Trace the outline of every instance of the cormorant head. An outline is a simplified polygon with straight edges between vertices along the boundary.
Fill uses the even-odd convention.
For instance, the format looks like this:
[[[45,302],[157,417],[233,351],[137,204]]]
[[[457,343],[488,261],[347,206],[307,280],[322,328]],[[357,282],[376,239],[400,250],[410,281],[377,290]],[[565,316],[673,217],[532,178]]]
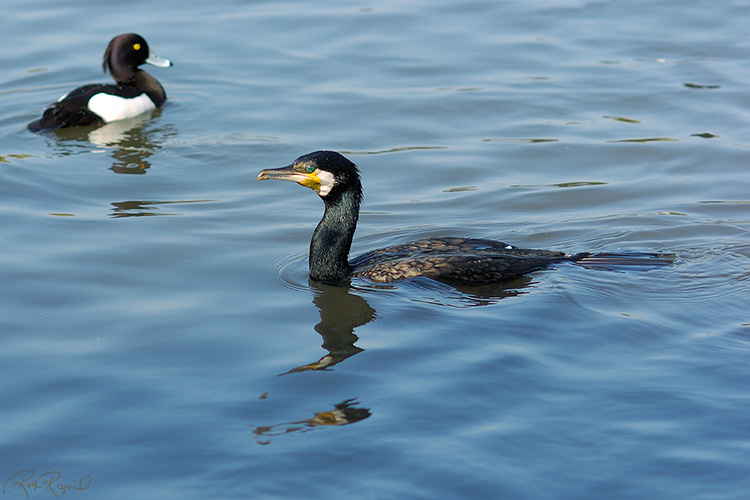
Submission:
[[[290,166],[274,169],[264,169],[258,175],[258,180],[274,179],[294,181],[315,191],[324,201],[334,198],[349,190],[353,190],[358,198],[361,197],[361,185],[359,172],[355,164],[337,152],[331,151],[318,151],[298,157]]]

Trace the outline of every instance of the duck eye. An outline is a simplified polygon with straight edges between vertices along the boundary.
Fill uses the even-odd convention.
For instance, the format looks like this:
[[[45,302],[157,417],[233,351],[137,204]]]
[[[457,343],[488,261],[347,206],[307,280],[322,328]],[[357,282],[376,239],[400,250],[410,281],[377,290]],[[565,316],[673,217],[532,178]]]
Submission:
[[[133,49],[137,51],[141,49],[141,45],[139,43],[135,43],[133,46]]]

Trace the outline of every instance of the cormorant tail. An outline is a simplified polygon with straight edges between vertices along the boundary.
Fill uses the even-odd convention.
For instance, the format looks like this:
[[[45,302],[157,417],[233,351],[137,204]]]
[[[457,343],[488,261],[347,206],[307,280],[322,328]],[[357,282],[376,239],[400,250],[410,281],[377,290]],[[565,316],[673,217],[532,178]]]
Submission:
[[[570,258],[576,264],[589,269],[616,271],[634,270],[641,271],[646,271],[665,266],[673,265],[676,257],[674,254],[649,253],[639,252],[633,252],[631,253],[600,253],[594,254],[586,253],[582,253],[574,255]]]

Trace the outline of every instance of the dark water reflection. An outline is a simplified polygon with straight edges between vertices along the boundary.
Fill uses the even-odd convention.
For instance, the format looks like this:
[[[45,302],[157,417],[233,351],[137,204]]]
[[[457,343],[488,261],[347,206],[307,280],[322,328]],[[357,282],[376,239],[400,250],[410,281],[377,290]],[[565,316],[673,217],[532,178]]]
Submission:
[[[216,200],[197,200],[145,201],[129,200],[131,201],[112,202],[112,210],[111,217],[116,218],[151,216],[167,216],[183,215],[178,212],[172,212],[160,211],[162,205],[169,205],[212,202]]]

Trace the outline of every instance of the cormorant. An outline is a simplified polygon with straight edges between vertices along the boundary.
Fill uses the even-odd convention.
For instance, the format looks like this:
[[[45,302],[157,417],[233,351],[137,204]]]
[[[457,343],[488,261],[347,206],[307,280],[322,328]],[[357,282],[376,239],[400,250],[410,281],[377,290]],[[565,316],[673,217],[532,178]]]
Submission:
[[[310,277],[316,281],[328,284],[343,284],[353,277],[365,277],[375,282],[388,282],[399,279],[422,276],[442,282],[468,285],[491,283],[511,279],[557,262],[570,261],[589,267],[616,268],[621,265],[658,266],[672,264],[672,257],[658,254],[598,254],[580,253],[572,256],[563,252],[520,248],[494,240],[457,237],[427,238],[374,250],[349,260],[348,256],[356,227],[363,194],[359,172],[355,164],[335,151],[318,151],[297,158],[290,166],[274,169],[264,169],[258,175],[258,180],[276,179],[294,181],[315,191],[324,202],[325,212],[312,237],[309,256]]]

